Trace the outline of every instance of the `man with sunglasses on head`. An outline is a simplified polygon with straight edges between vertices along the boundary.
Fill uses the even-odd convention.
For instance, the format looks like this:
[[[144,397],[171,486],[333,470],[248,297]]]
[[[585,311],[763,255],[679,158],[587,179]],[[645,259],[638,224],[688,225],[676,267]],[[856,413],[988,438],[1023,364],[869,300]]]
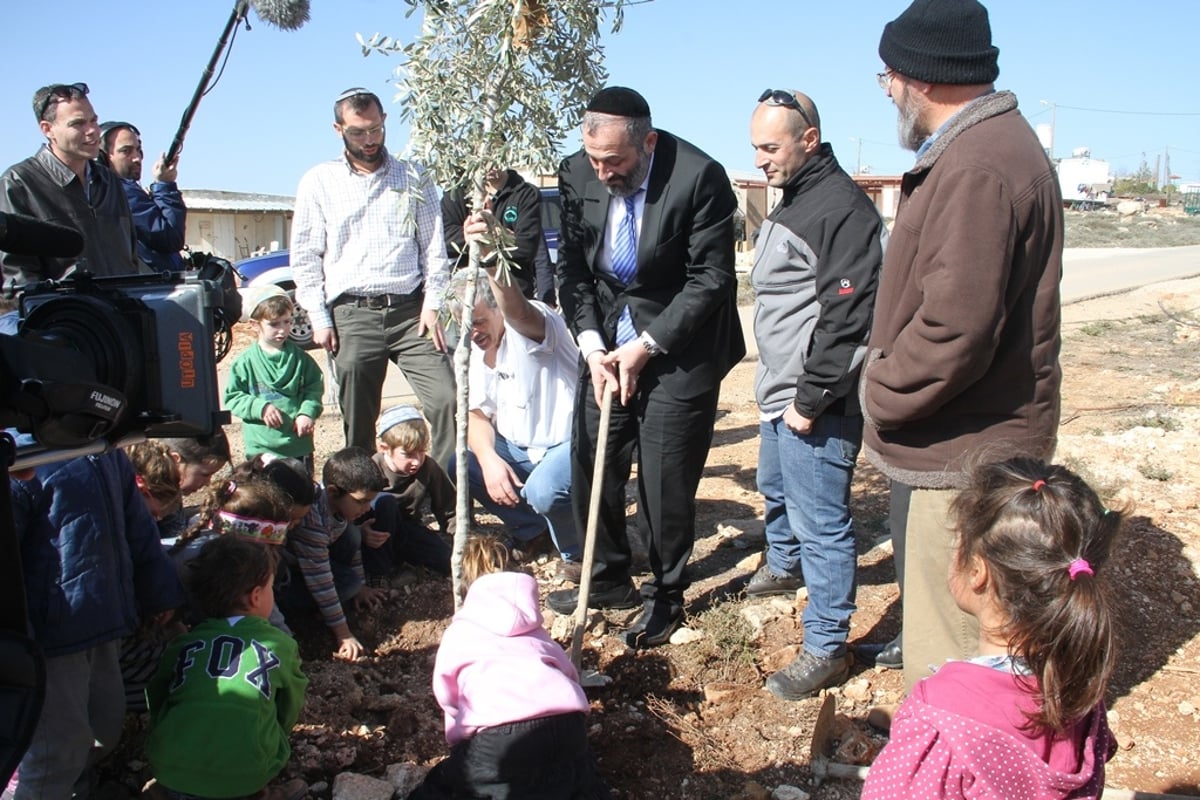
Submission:
[[[695,538],[696,493],[711,444],[721,380],[746,352],[736,308],[733,225],[737,202],[725,169],[693,145],[652,125],[649,105],[640,94],[626,87],[607,87],[592,97],[582,122],[583,149],[562,162],[558,173],[563,210],[558,270],[561,306],[585,362],[576,394],[571,483],[577,526],[586,527],[604,394],[613,394],[589,605],[598,608],[642,608],[641,617],[622,635],[627,646],[641,648],[663,645],[682,621],[688,564]],[[652,576],[636,590],[632,583],[632,552],[626,526],[626,489],[635,448],[638,453],[638,529],[648,548]],[[578,601],[578,589],[550,592],[547,604],[558,613],[572,613]]]
[[[439,463],[448,463],[454,447],[454,379],[438,317],[449,276],[438,191],[422,166],[395,158],[385,149],[385,115],[379,97],[363,87],[344,91],[334,102],[334,129],[345,147],[340,157],[310,169],[300,181],[295,203],[290,256],[298,303],[310,313],[314,342],[335,356],[346,443],[374,451],[381,396],[389,358],[399,366],[417,395],[432,431],[431,454]]]
[[[840,166],[829,143],[822,142],[819,113],[809,96],[793,91],[768,89],[761,94],[749,126],[756,167],[763,170],[769,185],[782,191],[782,197],[761,226],[751,276],[757,301],[754,329],[760,355],[754,387],[760,411],[760,450],[757,480],[765,501],[766,559],[745,589],[748,597],[790,596],[807,583],[810,595],[803,614],[803,648],[791,663],[767,678],[767,689],[785,700],[798,700],[845,681],[849,673],[847,642],[855,602],[857,549],[849,503],[856,458],[861,444],[863,422],[856,395],[859,372],[871,324],[873,301],[888,232],[873,203]]]
[[[148,192],[140,183],[144,155],[139,130],[130,122],[110,121],[101,125],[101,157],[121,180],[131,212],[137,237],[137,253],[140,259],[157,272],[182,270],[184,262],[179,252],[184,248],[186,227],[186,207],[176,181],[178,163],[164,164],[165,152],[153,166],[153,181]]]
[[[33,112],[47,143],[34,155],[10,167],[0,178],[0,211],[25,215],[76,229],[84,235],[84,250],[75,258],[57,258],[0,253],[5,287],[50,278],[59,278],[75,269],[86,269],[99,276],[130,274],[140,270],[135,251],[135,232],[128,204],[119,179],[106,167],[94,161],[100,150],[100,128],[85,83],[45,85],[33,95]]]
[[[884,29],[877,49],[886,69],[877,78],[897,109],[900,144],[916,153],[915,165],[903,176],[898,209],[878,291],[868,357],[861,382],[865,455],[892,482],[890,523],[902,595],[903,671],[908,690],[948,659],[966,659],[977,651],[979,622],[961,609],[946,580],[954,540],[948,506],[973,465],[1018,456],[1048,460],[1054,452],[1060,412],[1060,293],[1064,223],[1061,197],[1055,171],[1012,93],[994,89],[999,70],[987,9],[976,0],[916,0]]]

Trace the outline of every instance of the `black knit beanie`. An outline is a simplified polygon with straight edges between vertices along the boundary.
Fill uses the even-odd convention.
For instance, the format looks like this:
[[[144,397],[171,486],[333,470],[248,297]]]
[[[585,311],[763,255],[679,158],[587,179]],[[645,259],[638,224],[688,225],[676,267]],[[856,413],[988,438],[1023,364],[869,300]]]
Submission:
[[[994,82],[998,75],[998,49],[992,45],[988,11],[976,0],[915,0],[900,16],[885,26],[879,45],[879,54],[883,62],[893,70],[907,77],[933,84],[985,84]]]

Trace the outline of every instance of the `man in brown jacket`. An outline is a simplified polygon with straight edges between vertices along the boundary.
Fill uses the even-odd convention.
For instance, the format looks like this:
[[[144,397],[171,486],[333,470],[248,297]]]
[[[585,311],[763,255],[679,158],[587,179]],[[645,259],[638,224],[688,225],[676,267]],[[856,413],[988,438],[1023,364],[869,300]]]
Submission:
[[[1053,168],[1010,92],[994,90],[998,51],[992,44],[987,10],[975,0],[917,0],[883,31],[878,51],[887,68],[878,79],[898,108],[900,142],[918,153],[915,165],[903,178],[901,198],[877,293],[869,354],[860,389],[865,421],[864,443],[869,460],[892,480],[892,532],[903,599],[903,659],[907,687],[950,658],[969,657],[977,641],[975,621],[956,607],[946,582],[953,535],[947,524],[949,503],[971,465],[1019,455],[1047,459],[1053,454],[1060,411],[1060,294],[1063,233],[1062,202]]]

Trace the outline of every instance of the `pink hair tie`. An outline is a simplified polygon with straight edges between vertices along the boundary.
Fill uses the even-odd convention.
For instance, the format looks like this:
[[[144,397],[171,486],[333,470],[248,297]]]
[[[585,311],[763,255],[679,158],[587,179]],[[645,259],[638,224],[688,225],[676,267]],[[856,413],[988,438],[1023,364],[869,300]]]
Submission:
[[[1037,479],[1032,484],[1033,491],[1037,492],[1046,485],[1045,480]]]
[[[1074,581],[1079,574],[1085,574],[1090,576],[1094,575],[1094,571],[1088,561],[1082,558],[1077,558],[1068,565],[1068,572],[1070,580]]]

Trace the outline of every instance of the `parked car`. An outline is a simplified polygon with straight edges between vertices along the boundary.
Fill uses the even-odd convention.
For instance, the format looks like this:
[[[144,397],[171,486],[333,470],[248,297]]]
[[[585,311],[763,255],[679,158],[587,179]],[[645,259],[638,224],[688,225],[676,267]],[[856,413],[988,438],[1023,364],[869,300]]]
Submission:
[[[254,256],[238,261],[235,265],[243,288],[272,283],[285,290],[294,299],[295,284],[290,269],[289,250],[283,249]],[[561,210],[558,188],[542,188],[542,220],[544,237],[551,262],[556,263],[557,259]],[[291,339],[299,346],[309,350],[313,347],[313,329],[308,313],[297,305],[292,326]]]

